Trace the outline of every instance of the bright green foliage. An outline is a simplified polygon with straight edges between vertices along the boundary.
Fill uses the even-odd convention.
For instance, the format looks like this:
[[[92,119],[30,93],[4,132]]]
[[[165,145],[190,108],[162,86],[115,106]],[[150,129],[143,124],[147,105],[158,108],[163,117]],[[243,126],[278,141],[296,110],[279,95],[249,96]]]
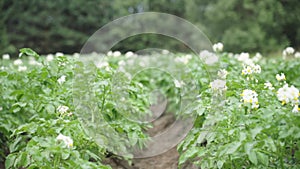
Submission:
[[[220,54],[222,68],[228,71],[226,82],[227,89],[225,93],[224,105],[216,105],[211,102],[211,96],[215,92],[210,90],[201,93],[202,102],[200,107],[206,107],[204,124],[200,120],[198,125],[194,127],[184,141],[178,146],[178,150],[181,154],[179,165],[181,165],[187,161],[191,161],[202,168],[299,168],[300,164],[299,148],[300,144],[299,140],[300,136],[300,120],[299,111],[289,104],[282,103],[278,100],[277,91],[286,83],[292,85],[299,89],[300,63],[300,59],[292,59],[286,60],[280,59],[262,59],[258,63],[261,67],[261,74],[242,75],[242,62],[237,60],[234,56],[226,54]],[[242,100],[242,94],[245,89],[255,90],[257,94],[259,107],[254,109],[247,103]],[[286,75],[286,82],[276,80],[275,75],[282,72]],[[274,89],[270,89],[264,85],[267,81],[273,84]],[[299,104],[299,92],[294,99],[297,100],[296,105]]]
[[[113,141],[103,135],[104,140],[103,144],[96,144],[95,139],[89,136],[83,128],[79,118],[79,113],[90,115],[84,112],[77,112],[73,103],[73,93],[72,95],[75,59],[69,56],[54,56],[53,60],[49,57],[42,57],[30,49],[25,48],[20,50],[20,58],[14,61],[8,60],[1,60],[0,83],[1,97],[0,104],[1,110],[0,117],[1,163],[5,163],[6,168],[111,168],[101,164],[102,159],[109,153],[108,141]],[[143,147],[143,142],[148,138],[142,131],[148,127],[147,124],[141,124],[123,117],[130,114],[130,110],[124,112],[120,112],[116,108],[117,104],[112,99],[111,90],[110,86],[114,69],[108,70],[99,70],[95,72],[98,82],[94,84],[95,92],[97,97],[101,102],[98,106],[103,116],[101,120],[106,122],[113,129],[123,135],[123,140],[114,140],[116,144],[123,148],[127,148],[136,146]],[[141,92],[137,96],[137,92],[143,90],[143,86],[139,86],[132,82],[130,86],[124,86],[129,90],[130,88],[132,99],[128,101],[132,105],[136,105],[137,111],[142,112],[148,104]],[[59,139],[59,133],[74,140],[69,143]],[[97,128],[97,134],[105,133],[105,128]],[[144,101],[133,99],[135,97],[140,97]],[[68,108],[63,111],[63,106]],[[103,92],[103,89],[108,91]]]
[[[211,65],[203,64],[202,55],[173,54],[168,52],[145,55],[108,55],[99,54],[80,55],[81,59],[90,55],[92,59],[102,58],[101,62],[87,62],[90,69],[84,69],[82,60],[78,59],[79,55],[74,53],[73,57],[60,54],[45,57],[41,56],[29,48],[22,48],[20,52],[20,58],[15,60],[2,59],[0,63],[0,89],[1,93],[0,106],[0,141],[1,145],[0,160],[8,168],[111,168],[102,164],[102,160],[109,154],[116,152],[114,148],[128,152],[125,157],[130,161],[132,148],[144,148],[150,137],[144,132],[151,127],[150,123],[141,121],[145,116],[151,114],[149,107],[160,102],[157,93],[165,96],[168,102],[166,112],[175,114],[177,119],[189,117],[194,119],[193,127],[186,137],[177,147],[180,156],[178,164],[179,168],[189,161],[202,168],[299,168],[300,164],[300,126],[299,91],[300,59],[293,55],[286,58],[261,59],[259,55],[249,58],[244,54],[217,53],[218,63]],[[294,97],[290,100],[284,101],[280,100],[283,91],[278,91],[287,85],[296,87],[282,99]],[[87,96],[85,92],[94,96],[89,100],[79,99],[86,107],[78,109],[78,98]],[[214,84],[216,77],[222,82],[226,82],[226,87]],[[275,75],[285,73],[285,78],[280,79]],[[251,98],[245,91],[251,91]]]

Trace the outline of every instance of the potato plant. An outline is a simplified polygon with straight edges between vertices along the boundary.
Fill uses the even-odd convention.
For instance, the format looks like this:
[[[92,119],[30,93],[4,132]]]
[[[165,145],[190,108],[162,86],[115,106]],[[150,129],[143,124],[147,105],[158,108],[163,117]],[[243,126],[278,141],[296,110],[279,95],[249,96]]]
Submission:
[[[5,164],[6,168],[112,168],[108,165],[104,165],[103,160],[108,157],[123,158],[130,162],[134,155],[134,150],[147,148],[147,142],[152,139],[147,133],[148,129],[152,127],[150,122],[144,120],[152,114],[150,107],[161,102],[160,97],[167,100],[167,105],[164,111],[168,113],[174,113],[176,119],[185,118],[191,118],[193,126],[185,138],[177,147],[180,156],[178,166],[183,167],[185,163],[191,162],[200,168],[299,168],[300,153],[299,148],[300,129],[299,102],[300,67],[299,52],[295,52],[293,48],[284,49],[283,57],[271,58],[262,58],[260,54],[251,57],[248,53],[235,54],[222,52],[223,45],[219,43],[213,46],[216,53],[204,51],[199,54],[188,54],[156,53],[144,56],[139,56],[129,52],[124,55],[119,52],[110,52],[105,55],[93,53],[88,55],[93,59],[85,61],[78,58],[84,55],[75,54],[71,56],[60,53],[41,56],[32,50],[27,48],[21,49],[19,57],[12,60],[9,55],[3,55],[0,65],[0,89],[1,93],[0,104],[0,141],[1,145],[0,162]],[[217,62],[213,65],[208,58],[212,56],[217,58]],[[101,62],[95,59],[101,55]]]

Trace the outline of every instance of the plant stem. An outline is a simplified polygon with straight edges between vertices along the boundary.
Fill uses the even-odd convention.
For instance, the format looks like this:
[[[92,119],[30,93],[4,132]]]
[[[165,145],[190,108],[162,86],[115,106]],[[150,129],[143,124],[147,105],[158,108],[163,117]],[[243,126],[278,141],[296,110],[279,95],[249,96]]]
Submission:
[[[58,168],[59,162],[60,164],[60,159],[58,154],[55,155],[54,164],[54,169]]]

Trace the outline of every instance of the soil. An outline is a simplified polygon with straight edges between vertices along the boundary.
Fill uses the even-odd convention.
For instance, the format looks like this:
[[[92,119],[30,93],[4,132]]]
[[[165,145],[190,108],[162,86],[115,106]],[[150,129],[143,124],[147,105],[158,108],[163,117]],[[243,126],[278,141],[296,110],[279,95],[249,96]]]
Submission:
[[[176,149],[176,144],[174,147],[163,153],[159,155],[151,157],[145,158],[141,158],[133,159],[132,164],[128,164],[128,162],[124,160],[112,157],[105,160],[104,163],[108,164],[114,169],[176,169],[178,168],[178,164],[179,154]],[[162,131],[168,127],[174,122],[175,118],[171,113],[166,113],[168,114],[163,113],[159,118],[152,122],[152,123],[154,127],[153,128],[147,131],[147,133],[151,136],[155,135]],[[181,168],[186,169],[196,169],[196,167],[191,164],[186,164]]]

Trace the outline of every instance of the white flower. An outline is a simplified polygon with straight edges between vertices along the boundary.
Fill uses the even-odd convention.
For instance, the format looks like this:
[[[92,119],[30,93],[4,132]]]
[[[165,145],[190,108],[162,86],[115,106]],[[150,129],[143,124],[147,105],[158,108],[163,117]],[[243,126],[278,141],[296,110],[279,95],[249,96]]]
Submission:
[[[60,84],[61,84],[65,82],[66,81],[66,77],[67,76],[63,75],[56,81]]]
[[[54,58],[53,54],[48,54],[46,57],[46,61],[51,62]]]
[[[166,55],[170,53],[169,51],[164,49],[163,51],[162,49],[162,54]]]
[[[283,52],[283,56],[291,55],[295,52],[294,48],[290,47],[287,47]]]
[[[3,107],[0,107],[0,111],[4,110],[3,109]]]
[[[245,64],[244,67],[242,71],[242,75],[249,75],[253,73],[257,74],[261,73],[261,69],[260,65],[254,64],[250,65],[247,66]]]
[[[58,52],[54,55],[57,57],[63,56],[65,55],[61,52]]]
[[[33,58],[32,58],[30,59],[29,60],[29,65],[43,65],[37,61]]]
[[[252,90],[247,89],[242,91],[244,92],[241,94],[242,98],[242,100],[244,103],[245,104],[250,103],[252,108],[257,108],[259,107],[258,100],[257,96],[258,96],[256,92]]]
[[[18,71],[22,72],[20,71],[26,71],[27,69],[27,67],[25,66],[19,66],[18,69]]]
[[[295,105],[299,103],[298,96],[299,98],[299,90],[293,86],[289,87],[288,84],[285,84],[282,88],[278,89],[277,94],[277,96],[278,100],[282,102],[282,105],[289,103],[292,103],[290,104]]]
[[[214,81],[210,83],[210,86],[213,90],[218,91],[222,91],[227,89],[226,82],[225,80],[216,79],[215,81],[214,79]]]
[[[184,82],[183,81],[179,81],[175,79],[174,82],[176,88],[181,88],[184,84]]]
[[[113,52],[112,51],[108,51],[107,54],[107,56],[113,56]]]
[[[10,59],[10,55],[8,54],[3,54],[2,57],[3,60],[9,60]]]
[[[57,141],[63,141],[66,145],[68,148],[74,147],[73,146],[73,141],[71,137],[63,135],[64,134],[59,134],[56,138]]]
[[[290,88],[291,100],[294,100],[292,102],[296,104],[298,103],[298,98],[300,95],[299,94],[299,90],[292,85]]]
[[[96,67],[99,68],[109,68],[109,63],[105,61],[100,61],[96,63]]]
[[[228,72],[224,69],[222,69],[218,71],[218,76],[223,79],[227,79],[226,78],[228,74]]]
[[[68,113],[69,107],[65,106],[59,106],[57,109],[57,111],[61,114],[65,114],[67,111]]]
[[[79,58],[80,56],[80,54],[78,53],[74,53],[73,56],[75,58]]]
[[[275,89],[271,83],[270,82],[266,82],[265,84],[264,82],[264,88],[268,88],[270,90],[274,90]]]
[[[113,54],[114,57],[118,57],[121,56],[121,52],[119,51],[114,51]]]
[[[28,64],[31,65],[36,65],[37,63],[37,61],[33,60],[29,60]]]
[[[261,73],[261,69],[260,65],[256,65],[258,64],[254,65],[251,65],[253,69],[254,73],[260,74]]]
[[[15,65],[22,65],[23,63],[21,59],[17,59],[12,63]]]
[[[241,52],[243,53],[239,54],[237,59],[239,60],[237,61],[243,61],[249,59],[250,57],[249,53]]]
[[[245,66],[243,70],[242,71],[242,75],[247,75],[252,74],[253,71],[252,70],[250,66]]]
[[[213,50],[216,52],[222,52],[223,50],[223,44],[220,42],[217,43],[213,45]]]
[[[242,53],[236,56],[237,60],[243,62],[244,64],[249,65],[253,64],[253,62],[250,58],[250,54],[248,53],[242,52]]]
[[[296,52],[295,54],[295,58],[300,58],[300,52]]]
[[[124,60],[120,60],[118,63],[119,66],[125,66],[126,64],[126,62]]]
[[[261,60],[262,56],[260,53],[256,53],[254,57],[251,59],[255,62],[257,62]]]
[[[229,54],[228,52],[228,57],[231,58],[235,57],[235,55],[234,54],[230,52]]]
[[[128,58],[133,56],[135,54],[133,52],[129,51],[125,53],[125,57],[127,57]]]
[[[293,113],[298,113],[300,111],[300,107],[299,109],[298,105],[295,105],[293,109],[292,110]]]
[[[200,52],[200,57],[204,62],[205,63],[209,65],[213,64],[218,61],[218,57],[213,53],[206,50]]]
[[[177,57],[175,58],[175,62],[180,62],[184,64],[187,64],[192,57],[191,55],[184,55],[186,56]]]
[[[286,80],[286,78],[284,74],[282,72],[279,76],[279,74],[276,74],[276,78],[279,82],[280,81]]]

